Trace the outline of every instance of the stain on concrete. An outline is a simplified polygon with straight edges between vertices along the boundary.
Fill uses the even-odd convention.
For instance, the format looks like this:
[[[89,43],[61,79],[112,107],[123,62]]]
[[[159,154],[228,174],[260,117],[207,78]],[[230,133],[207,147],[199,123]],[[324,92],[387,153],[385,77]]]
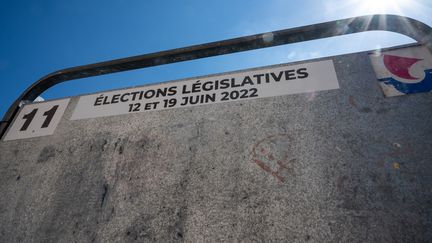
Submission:
[[[103,185],[103,189],[101,199],[101,205],[99,206],[103,207],[106,200],[106,199],[108,192],[108,184],[104,183]]]
[[[107,140],[105,139],[104,138],[101,146],[101,150],[104,151],[105,151],[107,143]]]
[[[136,142],[137,146],[142,149],[144,149],[148,148],[149,142],[150,142],[148,137],[145,136],[143,137]]]
[[[125,138],[117,138],[116,142],[114,144],[114,149],[118,151],[118,154],[122,155],[124,153],[126,145],[129,141],[127,137]]]
[[[384,114],[390,111],[392,109],[388,108],[380,108],[376,110],[376,113],[379,114]]]
[[[367,107],[363,107],[359,109],[360,112],[365,113],[369,113],[373,110],[371,108]]]
[[[187,208],[185,207],[180,207],[175,210],[175,222],[173,226],[169,227],[169,231],[172,238],[171,239],[171,240],[176,242],[180,242],[184,240],[184,223],[186,218],[186,214]]]
[[[125,230],[125,237],[128,241],[133,242],[139,242],[154,241],[152,242],[159,240],[157,235],[155,234],[154,230],[158,230],[157,228],[153,229],[155,221],[155,217],[150,215],[142,215],[133,220],[131,225]]]
[[[372,109],[369,107],[360,107],[360,106],[353,96],[351,95],[349,96],[348,97],[348,103],[358,111],[362,113],[368,113],[372,112]]]
[[[48,203],[44,206],[50,208],[43,215],[40,220],[47,223],[41,223],[37,228],[36,233],[32,236],[34,240],[38,242],[50,241],[56,242],[66,238],[75,239],[81,242],[90,242],[97,237],[98,221],[103,214],[103,208],[100,206],[105,204],[108,191],[108,185],[105,186],[107,191],[103,204],[101,198],[105,192],[104,183],[106,183],[103,174],[103,152],[100,148],[111,137],[110,134],[101,134],[95,138],[86,139],[82,142],[82,146],[77,148],[77,157],[68,157],[66,162],[61,164],[60,174],[55,175],[56,180],[53,182],[55,194],[46,195]],[[48,154],[52,154],[53,148],[48,148]],[[87,150],[92,146],[93,150]],[[68,237],[66,232],[71,235]]]
[[[116,142],[114,144],[114,148],[116,149],[118,145],[121,141],[121,138],[117,138]]]
[[[42,163],[47,161],[55,156],[55,147],[50,145],[45,147],[44,147],[40,153],[38,158],[37,163]]]
[[[356,101],[354,97],[350,95],[348,98],[348,101],[350,105],[356,108],[358,108],[357,102]]]

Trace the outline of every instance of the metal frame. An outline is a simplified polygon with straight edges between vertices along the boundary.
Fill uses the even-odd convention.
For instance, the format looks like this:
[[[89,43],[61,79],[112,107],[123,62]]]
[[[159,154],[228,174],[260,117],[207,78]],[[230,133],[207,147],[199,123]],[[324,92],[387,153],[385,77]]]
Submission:
[[[43,77],[26,89],[22,94],[9,108],[0,124],[0,138],[4,135],[10,123],[12,122],[22,103],[34,101],[37,97],[49,88],[60,83],[71,80],[149,67],[207,57],[227,54],[268,47],[312,40],[369,31],[380,30],[394,32],[402,34],[412,38],[420,44],[426,45],[432,51],[432,28],[422,22],[406,17],[395,15],[368,15],[357,17],[333,21],[317,24],[265,33],[231,39],[186,47],[153,53],[119,59],[92,64],[69,68],[54,72]]]

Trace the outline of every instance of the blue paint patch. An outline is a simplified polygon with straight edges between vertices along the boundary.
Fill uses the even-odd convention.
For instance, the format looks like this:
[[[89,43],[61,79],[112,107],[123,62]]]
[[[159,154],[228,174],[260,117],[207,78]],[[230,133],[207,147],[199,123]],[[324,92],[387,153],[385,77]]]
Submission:
[[[389,85],[391,85],[400,92],[405,94],[416,93],[424,92],[428,92],[432,91],[432,69],[428,69],[430,70],[425,70],[425,78],[419,82],[415,83],[407,83],[401,82],[391,77],[389,78],[385,78],[379,79],[380,82],[384,82],[384,84]]]

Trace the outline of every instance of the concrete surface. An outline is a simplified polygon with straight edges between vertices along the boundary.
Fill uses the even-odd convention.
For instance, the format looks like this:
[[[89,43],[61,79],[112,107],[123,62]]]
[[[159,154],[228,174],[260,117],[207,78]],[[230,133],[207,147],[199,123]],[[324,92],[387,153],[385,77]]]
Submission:
[[[194,107],[73,121],[69,120],[78,98],[73,98],[54,135],[37,138],[0,142],[0,242],[216,242],[220,241],[237,242],[432,242],[432,236],[432,99],[431,92],[384,99],[366,52],[333,57],[341,89],[337,90]]]

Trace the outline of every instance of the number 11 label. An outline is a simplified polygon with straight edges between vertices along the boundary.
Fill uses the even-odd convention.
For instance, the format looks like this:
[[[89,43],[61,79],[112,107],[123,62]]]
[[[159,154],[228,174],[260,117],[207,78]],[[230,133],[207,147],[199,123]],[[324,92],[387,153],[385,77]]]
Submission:
[[[11,140],[20,139],[50,135],[52,135],[61,119],[70,99],[63,99],[61,100],[57,100],[45,102],[41,102],[28,104],[21,108],[13,123],[6,134],[4,141]]]

